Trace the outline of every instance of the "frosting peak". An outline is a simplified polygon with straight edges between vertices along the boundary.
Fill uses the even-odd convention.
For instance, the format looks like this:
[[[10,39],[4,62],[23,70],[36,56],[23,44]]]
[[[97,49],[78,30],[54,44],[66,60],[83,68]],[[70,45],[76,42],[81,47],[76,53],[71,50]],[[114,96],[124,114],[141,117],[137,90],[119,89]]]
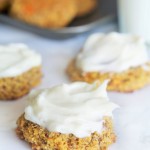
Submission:
[[[0,76],[1,78],[6,77],[14,77],[19,75],[29,70],[34,67],[41,65],[41,56],[37,53],[29,49],[26,45],[22,44],[10,44],[8,45],[0,45]]]
[[[105,81],[102,85],[98,85],[98,83],[90,84],[82,82],[77,82],[69,84],[65,84],[61,85],[51,88],[43,90],[35,91],[30,94],[29,101],[29,106],[25,110],[25,117],[26,119],[38,124],[52,132],[58,132],[66,134],[73,134],[77,137],[81,138],[89,136],[96,131],[100,134],[103,128],[103,116],[112,116],[112,112],[117,106],[117,105],[109,101],[106,91],[107,81]]]
[[[127,34],[121,34],[117,33],[113,33],[105,34],[99,33],[91,35],[86,41],[82,51],[79,53],[76,59],[76,65],[81,71],[86,72],[121,72],[126,70],[132,67],[136,67],[144,64],[149,61],[149,60],[146,48],[144,41],[141,37]]]

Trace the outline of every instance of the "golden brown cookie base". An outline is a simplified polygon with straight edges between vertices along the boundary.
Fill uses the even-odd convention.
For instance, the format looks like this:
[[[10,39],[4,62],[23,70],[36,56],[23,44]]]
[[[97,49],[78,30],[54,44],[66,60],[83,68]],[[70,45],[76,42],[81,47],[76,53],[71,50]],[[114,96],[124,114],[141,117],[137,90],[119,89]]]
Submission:
[[[31,88],[32,88],[38,85],[41,81],[42,74],[40,65],[39,67],[35,67],[30,70],[26,72],[21,75],[15,77],[7,78],[0,78],[0,100],[12,100],[17,99],[23,96],[29,92]]]
[[[145,70],[141,67],[132,68],[128,70],[121,73],[104,73],[94,72],[83,74],[75,67],[75,61],[72,61],[69,65],[67,69],[67,72],[69,76],[72,81],[84,81],[90,83],[94,82],[94,81],[98,80],[101,82],[102,82],[107,79],[110,79],[110,81],[108,85],[108,90],[112,91],[127,92],[132,92],[141,88],[149,84],[150,84],[150,70]],[[147,65],[150,69],[150,63],[147,63]]]
[[[104,117],[104,132],[103,130],[102,134],[94,133],[89,137],[85,138],[78,138],[71,134],[68,135],[59,133],[50,132],[36,124],[33,123],[29,121],[24,118],[24,115],[23,115],[18,119],[17,124],[18,126],[16,130],[17,135],[22,139],[26,141],[31,144],[33,150],[107,150],[109,146],[110,145],[115,142],[116,138],[114,133],[113,130],[112,119],[109,117]]]
[[[14,17],[24,21],[31,24],[39,26],[45,28],[60,28],[68,25],[76,16],[77,12],[77,8],[74,1],[72,0],[31,0],[14,0],[11,9],[10,14]]]
[[[82,17],[90,13],[96,8],[98,1],[99,0],[73,0],[76,2],[78,10],[77,17]]]

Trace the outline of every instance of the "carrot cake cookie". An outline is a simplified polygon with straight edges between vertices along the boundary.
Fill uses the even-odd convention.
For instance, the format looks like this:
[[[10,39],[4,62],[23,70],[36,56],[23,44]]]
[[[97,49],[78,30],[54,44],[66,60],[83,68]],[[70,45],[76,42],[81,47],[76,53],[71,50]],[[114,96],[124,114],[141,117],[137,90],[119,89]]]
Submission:
[[[90,84],[83,82],[77,82],[69,84],[65,84],[50,88],[49,89],[33,91],[28,98],[29,105],[26,107],[25,112],[17,121],[17,127],[16,131],[18,136],[22,139],[26,141],[31,145],[33,150],[107,150],[110,145],[115,142],[116,138],[113,128],[113,118],[112,111],[118,107],[115,103],[110,102],[106,92],[107,80],[101,85],[97,82]]]
[[[41,56],[37,53],[29,49],[26,45],[22,44],[12,44],[8,45],[0,45],[0,100],[11,100],[19,98],[26,94],[30,91],[30,89],[36,86],[40,83],[41,79]]]
[[[150,63],[145,43],[141,37],[133,35],[126,34],[112,33],[106,34],[98,33],[90,36],[87,40],[81,51],[76,58],[72,60],[67,69],[67,72],[72,81],[85,81],[91,83],[97,80],[103,81],[109,79],[110,81],[108,86],[108,90],[114,91],[127,92],[131,92],[141,88],[149,84],[150,84]]]
[[[76,17],[77,11],[77,7],[74,1],[75,0],[14,0],[12,6],[11,5],[11,10],[10,12],[12,16],[19,19],[31,24],[39,26],[45,28],[60,28],[66,26]]]

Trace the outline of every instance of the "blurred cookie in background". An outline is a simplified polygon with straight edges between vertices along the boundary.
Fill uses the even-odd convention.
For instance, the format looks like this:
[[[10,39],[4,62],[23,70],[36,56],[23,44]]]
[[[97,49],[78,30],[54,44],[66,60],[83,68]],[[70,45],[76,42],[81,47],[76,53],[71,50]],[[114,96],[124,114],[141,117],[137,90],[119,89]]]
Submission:
[[[74,0],[32,0],[14,0],[10,11],[11,16],[12,16],[19,19],[31,24],[46,28],[59,28],[67,26],[76,16],[77,14],[77,7]]]
[[[90,13],[96,8],[98,1],[99,0],[73,0],[76,2],[78,10],[77,16],[80,17],[82,17]]]
[[[4,10],[9,6],[10,0],[0,0],[0,11],[3,11]]]

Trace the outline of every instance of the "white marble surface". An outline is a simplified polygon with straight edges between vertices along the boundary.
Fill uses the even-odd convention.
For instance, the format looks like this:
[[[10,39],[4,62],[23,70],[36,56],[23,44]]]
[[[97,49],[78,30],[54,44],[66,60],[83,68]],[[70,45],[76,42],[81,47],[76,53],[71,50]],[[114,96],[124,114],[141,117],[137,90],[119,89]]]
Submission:
[[[117,136],[117,142],[110,147],[110,150],[150,150],[150,90],[150,86],[136,92],[127,94],[115,93],[109,93],[110,99],[118,104],[121,108],[114,112],[115,128]],[[0,24],[0,43],[21,42],[27,44],[42,54],[43,58],[43,70],[44,76],[42,84],[37,88],[43,88],[51,86],[60,83],[65,82],[69,82],[65,73],[66,66],[69,61],[73,56],[81,47],[83,43],[87,36],[87,34],[67,40],[63,41],[56,41],[39,37],[29,33],[13,28]],[[21,98],[23,99],[17,101],[11,102],[0,102],[0,150],[30,150],[29,145],[22,141],[17,138],[14,131],[16,119],[21,115],[24,110],[26,103],[25,98]],[[97,30],[99,31],[107,31],[115,30],[115,27],[113,25],[109,25]]]

